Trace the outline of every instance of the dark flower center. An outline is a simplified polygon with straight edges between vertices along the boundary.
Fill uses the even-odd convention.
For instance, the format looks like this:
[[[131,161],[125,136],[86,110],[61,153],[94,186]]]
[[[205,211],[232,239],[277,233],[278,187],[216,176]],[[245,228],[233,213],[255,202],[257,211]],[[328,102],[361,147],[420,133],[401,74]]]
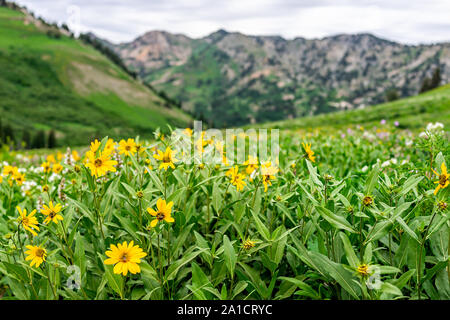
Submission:
[[[98,159],[95,160],[94,165],[97,167],[101,167],[103,162],[102,161],[102,160],[98,158]]]
[[[36,251],[35,255],[40,258],[41,258],[43,257],[45,253],[43,249],[39,248],[36,250]]]
[[[127,253],[124,253],[120,259],[122,263],[123,261],[124,263],[128,261],[128,257]]]
[[[165,214],[161,212],[158,212],[156,216],[157,220],[161,221],[162,220],[165,218]]]

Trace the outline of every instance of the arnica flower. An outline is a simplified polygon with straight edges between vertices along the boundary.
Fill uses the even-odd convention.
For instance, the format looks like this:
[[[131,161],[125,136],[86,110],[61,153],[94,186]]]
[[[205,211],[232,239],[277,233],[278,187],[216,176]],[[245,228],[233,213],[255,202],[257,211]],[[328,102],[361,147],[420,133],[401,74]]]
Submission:
[[[16,208],[18,211],[20,216],[19,216],[18,220],[19,224],[23,226],[23,228],[27,230],[35,236],[37,236],[37,234],[35,230],[40,231],[39,227],[38,226],[38,221],[36,217],[34,216],[37,210],[33,210],[28,216],[27,214],[27,210],[25,209],[22,210],[18,205]]]
[[[85,164],[88,169],[89,168],[92,176],[99,177],[105,175],[109,171],[114,172],[117,170],[114,166],[118,164],[118,162],[110,159],[110,154],[101,152],[98,157],[92,151],[88,151],[86,155],[88,160],[89,161]]]
[[[357,270],[356,270],[359,275],[363,277],[366,277],[370,275],[369,271],[369,267],[368,265],[363,263],[358,266]]]
[[[243,190],[243,189],[246,184],[245,180],[244,182],[245,176],[246,175],[239,173],[239,169],[238,166],[234,166],[227,171],[226,174],[230,179],[230,183],[235,186],[236,186],[237,191],[239,191]]]
[[[13,176],[19,173],[18,169],[19,168],[8,165],[4,167],[3,171],[3,175],[6,176]]]
[[[119,143],[119,154],[124,154],[127,156],[133,155],[137,152],[135,140],[130,138],[127,141],[123,140],[122,139]]]
[[[56,159],[54,155],[52,154],[50,155],[48,155],[46,159],[47,161],[48,162],[54,164],[52,163],[56,163]]]
[[[50,201],[49,206],[45,205],[44,203],[43,208],[42,210],[41,208],[41,213],[46,216],[47,216],[44,222],[46,224],[52,221],[57,225],[59,220],[63,220],[63,217],[58,213],[61,212],[62,208],[61,204],[59,203],[54,206],[52,201]]]
[[[116,141],[115,143],[114,140],[110,138],[111,139],[108,139],[105,145],[104,150],[105,155],[106,153],[111,154],[114,150],[116,145]]]
[[[183,133],[189,137],[191,137],[193,132],[191,128],[185,128],[183,131]]]
[[[136,144],[136,151],[139,155],[143,153],[144,152],[146,148],[144,147],[142,143],[138,143],[140,144]]]
[[[121,274],[126,277],[128,271],[133,274],[140,273],[141,270],[138,264],[141,262],[141,258],[145,257],[147,254],[138,245],[134,245],[134,241],[131,241],[128,245],[126,241],[121,244],[117,244],[117,246],[113,244],[109,245],[111,250],[104,252],[109,258],[103,262],[107,265],[115,265],[112,271],[116,274]]]
[[[243,242],[242,246],[244,250],[249,250],[255,247],[256,242],[249,239],[247,239]]]
[[[72,157],[75,162],[79,161],[81,158],[79,154],[76,150],[73,150],[71,154],[72,154]]]
[[[167,147],[164,153],[160,150],[157,150],[158,154],[155,154],[153,157],[158,160],[163,162],[159,165],[159,169],[165,168],[163,169],[166,170],[169,166],[173,169],[175,169],[174,163],[178,162],[179,160],[174,157],[174,154],[178,151],[173,150],[172,151],[170,147]]]
[[[58,174],[63,170],[63,166],[61,164],[57,163],[54,164],[52,169],[54,173]]]
[[[262,180],[264,187],[264,191],[267,192],[268,186],[270,186],[272,185],[271,180],[275,180],[276,179],[275,175],[278,171],[278,169],[277,168],[272,166],[271,163],[272,162],[266,162],[266,163],[262,165],[261,170]]]
[[[195,145],[198,151],[200,151],[200,153],[203,153],[204,151],[204,147],[213,143],[213,140],[211,139],[205,139],[206,132],[202,130],[200,138],[195,142]]]
[[[308,144],[302,143],[302,145],[304,149],[305,153],[305,157],[307,157],[310,161],[315,162],[315,158],[314,153],[311,149],[311,144]]]
[[[244,162],[244,165],[246,165],[246,172],[249,176],[250,175],[259,167],[258,164],[258,158],[250,155],[248,156],[248,160]]]
[[[49,173],[51,170],[51,166],[49,162],[46,161],[42,163],[41,166],[43,169],[44,173]]]
[[[30,266],[33,267],[34,264],[37,268],[38,267],[45,261],[47,254],[47,253],[46,249],[42,248],[39,246],[34,246],[28,245],[25,247],[29,250],[24,253],[28,256],[24,259],[27,261],[31,260]]]
[[[363,205],[366,206],[371,206],[373,203],[373,197],[369,195],[365,196],[364,195],[363,201]]]
[[[171,214],[173,203],[172,201],[166,204],[166,200],[162,200],[161,198],[157,200],[157,211],[151,208],[147,208],[147,212],[151,215],[157,218],[153,220],[152,220],[150,224],[153,229],[156,226],[158,222],[166,221],[168,223],[172,223],[175,221]]]
[[[91,152],[94,153],[98,150],[100,146],[100,143],[96,138],[95,141],[91,142],[90,149]]]
[[[18,172],[12,177],[14,181],[15,180],[18,185],[21,186],[25,180],[25,175],[19,172]]]
[[[448,205],[448,203],[444,201],[443,202],[442,200],[438,202],[437,206],[440,211],[445,211],[447,209]]]
[[[439,174],[435,171],[433,169],[433,171],[439,178],[439,180],[434,182],[439,185],[436,188],[434,192],[434,195],[436,195],[439,190],[442,189],[446,188],[449,184],[450,183],[449,179],[450,175],[448,174],[446,166],[444,162],[441,165],[441,174]]]

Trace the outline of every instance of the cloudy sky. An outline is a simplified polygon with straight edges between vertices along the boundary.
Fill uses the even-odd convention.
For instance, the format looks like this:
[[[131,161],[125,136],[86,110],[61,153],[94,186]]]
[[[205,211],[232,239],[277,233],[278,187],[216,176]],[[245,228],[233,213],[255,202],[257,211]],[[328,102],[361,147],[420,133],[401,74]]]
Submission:
[[[202,37],[221,28],[230,31],[236,31],[253,35],[280,35],[288,39],[297,37],[316,38],[342,33],[370,32],[380,37],[409,44],[428,43],[450,41],[450,0],[223,0],[219,1],[193,0],[66,0],[17,0],[19,4],[25,5],[37,14],[51,21],[65,22],[76,31],[92,31],[98,35],[116,43],[130,41],[147,31],[160,30],[185,34],[191,37]]]

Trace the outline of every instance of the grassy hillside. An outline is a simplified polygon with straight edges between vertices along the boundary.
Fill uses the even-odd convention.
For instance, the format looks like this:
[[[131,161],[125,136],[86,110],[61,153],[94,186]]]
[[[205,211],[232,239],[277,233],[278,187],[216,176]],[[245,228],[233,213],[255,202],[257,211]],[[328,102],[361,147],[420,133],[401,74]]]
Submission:
[[[49,31],[49,27],[28,15],[18,11],[0,7],[0,114],[3,125],[10,124],[16,131],[16,136],[20,137],[20,130],[28,130],[32,132],[54,129],[60,144],[85,144],[87,140],[95,136],[109,135],[114,137],[134,135],[150,136],[155,128],[169,124],[173,126],[186,126],[192,120],[189,116],[173,106],[145,86],[133,79],[99,52],[68,36]]]
[[[415,96],[391,102],[356,110],[337,112],[315,116],[262,124],[254,125],[254,127],[293,129],[299,128],[328,127],[326,126],[340,127],[352,124],[362,124],[366,125],[378,123],[383,119],[389,122],[393,123],[397,120],[402,128],[416,129],[424,127],[428,122],[442,122],[446,127],[450,126],[450,84],[447,84],[431,91]]]

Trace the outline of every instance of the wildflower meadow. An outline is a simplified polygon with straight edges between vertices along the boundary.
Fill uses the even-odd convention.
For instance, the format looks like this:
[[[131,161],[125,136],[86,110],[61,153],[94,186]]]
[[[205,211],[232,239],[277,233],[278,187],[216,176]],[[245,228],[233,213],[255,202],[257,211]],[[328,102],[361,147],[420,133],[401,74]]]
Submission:
[[[0,299],[53,299],[86,300],[101,299],[152,300],[164,299],[175,300],[211,299],[226,300],[306,299],[361,300],[402,299],[450,299],[449,147],[447,133],[441,123],[431,123],[422,131],[412,132],[398,128],[397,124],[384,122],[367,128],[354,125],[337,130],[324,127],[313,129],[283,130],[276,134],[242,130],[231,134],[191,129],[175,130],[165,136],[157,129],[154,139],[145,141],[137,137],[95,139],[78,148],[31,151],[3,151],[0,155]],[[264,152],[258,147],[263,139],[269,147]],[[227,139],[217,139],[222,133]]]

